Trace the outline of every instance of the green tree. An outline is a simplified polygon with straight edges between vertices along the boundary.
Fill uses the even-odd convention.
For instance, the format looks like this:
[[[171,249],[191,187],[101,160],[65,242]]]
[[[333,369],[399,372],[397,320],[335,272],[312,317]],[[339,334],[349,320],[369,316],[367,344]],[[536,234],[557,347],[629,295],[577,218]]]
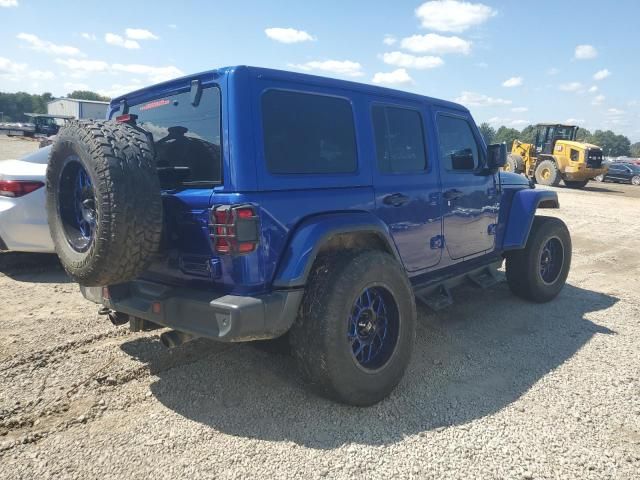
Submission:
[[[597,145],[601,147],[605,156],[617,157],[620,156],[630,156],[630,148],[631,144],[629,139],[625,136],[616,134],[610,130],[605,131],[597,130],[585,140],[588,142]]]
[[[536,128],[534,125],[529,125],[523,129],[517,139],[524,143],[534,143],[535,140]]]
[[[95,92],[91,91],[80,90],[76,90],[66,95],[68,98],[72,98],[77,99],[95,101],[110,101],[110,97],[103,96]]]
[[[488,145],[492,143],[496,133],[496,131],[489,123],[485,122],[484,122],[480,124],[479,129],[484,139],[486,144]]]
[[[519,137],[520,133],[517,129],[501,126],[497,131],[495,136],[493,140],[494,143],[505,143],[509,152],[511,150],[513,141]]]
[[[636,142],[630,146],[630,155],[633,157],[640,157],[640,142]]]
[[[592,135],[592,133],[588,130],[584,128],[579,128],[576,135],[576,140],[580,142],[586,142]]]

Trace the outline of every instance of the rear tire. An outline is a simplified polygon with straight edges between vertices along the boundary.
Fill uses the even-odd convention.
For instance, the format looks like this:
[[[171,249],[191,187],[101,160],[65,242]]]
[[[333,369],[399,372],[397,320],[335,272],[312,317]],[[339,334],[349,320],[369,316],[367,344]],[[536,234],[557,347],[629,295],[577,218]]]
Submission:
[[[58,255],[64,268],[75,281],[86,286],[99,286],[120,283],[133,279],[147,267],[151,257],[159,248],[163,221],[159,181],[152,149],[144,132],[127,124],[103,121],[81,121],[72,123],[60,129],[50,154],[47,176],[47,212],[51,235]]]
[[[637,176],[637,175],[631,178],[631,184],[636,186],[640,185],[640,176]]]
[[[570,234],[564,222],[556,218],[551,217],[535,216],[533,223],[525,248],[509,252],[506,257],[506,275],[509,287],[514,294],[524,299],[539,303],[548,302],[557,296],[564,286],[570,269],[572,250]]]
[[[564,180],[565,185],[569,188],[575,189],[579,189],[583,188],[588,184],[589,180],[587,179],[588,180],[578,181],[572,181]]]
[[[411,286],[404,272],[391,255],[377,251],[366,251],[361,253],[345,252],[327,255],[315,263],[297,320],[291,330],[292,351],[303,375],[320,394],[343,403],[359,406],[373,405],[388,396],[401,379],[410,360],[416,330],[416,306]]]
[[[600,182],[604,182],[604,175],[602,174],[598,175],[594,178],[595,181]]]
[[[553,160],[542,160],[537,166],[535,172],[535,177],[538,184],[549,186],[558,186],[561,180],[561,176],[556,164]]]

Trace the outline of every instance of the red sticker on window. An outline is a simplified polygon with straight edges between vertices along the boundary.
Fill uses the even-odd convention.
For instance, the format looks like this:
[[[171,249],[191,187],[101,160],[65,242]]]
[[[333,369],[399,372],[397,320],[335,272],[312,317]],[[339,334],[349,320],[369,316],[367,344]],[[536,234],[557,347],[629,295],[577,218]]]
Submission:
[[[140,109],[142,111],[148,110],[161,107],[167,105],[171,103],[170,100],[164,99],[160,100],[153,101],[142,106]]]

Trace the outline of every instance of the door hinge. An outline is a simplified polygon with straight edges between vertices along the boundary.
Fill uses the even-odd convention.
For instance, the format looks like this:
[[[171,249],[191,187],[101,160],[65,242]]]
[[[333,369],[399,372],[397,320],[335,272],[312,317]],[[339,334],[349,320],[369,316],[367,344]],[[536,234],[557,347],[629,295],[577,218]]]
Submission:
[[[444,246],[444,238],[441,234],[431,238],[430,241],[430,248],[433,249],[442,249]]]

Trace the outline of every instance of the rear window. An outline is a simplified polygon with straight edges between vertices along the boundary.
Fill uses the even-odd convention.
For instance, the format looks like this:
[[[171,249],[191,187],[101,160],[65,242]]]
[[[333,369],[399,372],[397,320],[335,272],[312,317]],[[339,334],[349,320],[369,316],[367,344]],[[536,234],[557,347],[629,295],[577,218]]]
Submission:
[[[220,90],[215,87],[204,88],[198,105],[193,106],[189,91],[130,107],[128,113],[138,115],[137,124],[152,134],[155,147],[158,170],[163,188],[170,188],[174,186],[205,186],[222,182],[221,159],[221,125]]]
[[[372,112],[376,145],[378,169],[383,173],[416,173],[426,170],[426,160],[422,119],[418,111],[405,108],[374,106]]]
[[[356,171],[357,162],[354,121],[351,105],[347,100],[328,96],[276,90],[269,90],[262,95],[262,114],[264,145],[267,169],[274,174],[316,174],[349,173]]]

